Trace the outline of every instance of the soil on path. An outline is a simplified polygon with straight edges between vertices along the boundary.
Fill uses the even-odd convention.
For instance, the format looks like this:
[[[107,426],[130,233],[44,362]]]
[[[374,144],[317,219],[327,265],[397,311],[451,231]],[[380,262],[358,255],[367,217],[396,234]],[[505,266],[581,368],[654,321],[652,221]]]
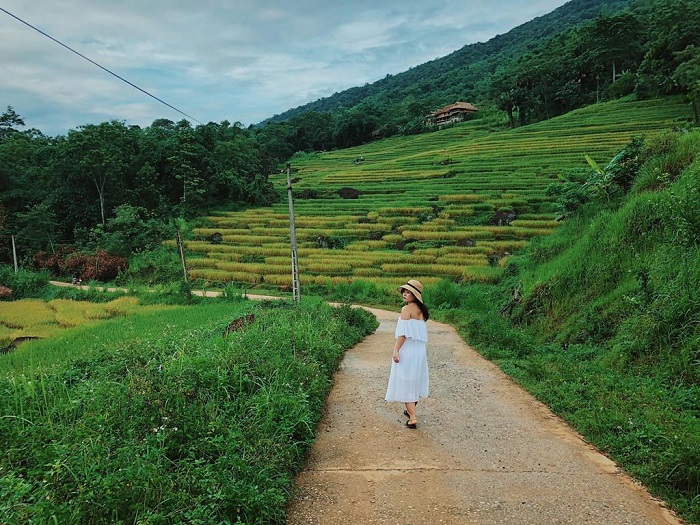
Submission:
[[[83,290],[87,290],[91,289],[92,285],[86,284],[73,284],[68,282],[58,281],[49,281],[51,285],[62,287],[69,287],[78,288]],[[210,290],[206,291],[202,290],[193,290],[192,294],[196,296],[205,297],[218,297],[222,295],[222,291]],[[283,299],[283,297],[275,296],[252,294],[245,293],[243,297],[253,300],[276,300]],[[98,286],[93,287],[97,290],[104,292],[122,292],[127,293],[129,292],[128,288],[120,287],[102,286]]]
[[[665,525],[681,523],[666,508],[541,404],[493,365],[467,346],[450,326],[430,321],[428,350],[431,379],[431,397],[418,403],[419,429],[406,429],[403,404],[384,402],[398,313],[371,309],[381,323],[377,331],[347,353],[340,368],[306,466],[297,479],[293,499],[288,509],[288,525],[375,524],[528,524]]]

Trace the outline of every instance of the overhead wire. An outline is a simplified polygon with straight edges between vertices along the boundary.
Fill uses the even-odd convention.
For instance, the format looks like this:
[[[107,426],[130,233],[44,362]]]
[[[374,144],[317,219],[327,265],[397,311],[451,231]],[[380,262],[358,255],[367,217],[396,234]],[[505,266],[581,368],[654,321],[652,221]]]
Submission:
[[[174,106],[168,103],[156,96],[143,89],[130,81],[115,73],[86,56],[67,45],[33,25],[1,7],[0,10],[4,12],[8,15],[22,23],[72,52],[106,72],[122,81],[150,97],[170,108],[190,119],[200,124],[203,123]]]

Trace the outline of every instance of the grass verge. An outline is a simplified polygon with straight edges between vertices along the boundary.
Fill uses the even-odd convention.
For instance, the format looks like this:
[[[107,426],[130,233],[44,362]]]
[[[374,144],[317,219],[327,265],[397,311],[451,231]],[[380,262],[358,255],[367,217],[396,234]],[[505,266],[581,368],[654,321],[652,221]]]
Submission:
[[[189,523],[282,523],[293,477],[300,468],[311,443],[335,371],[345,351],[378,326],[371,314],[345,306],[334,308],[312,300],[298,307],[283,302],[255,304],[243,301],[188,306],[170,306],[146,314],[112,319],[94,327],[84,327],[50,340],[27,343],[12,354],[12,367],[3,362],[11,356],[0,358],[0,523]],[[255,321],[221,336],[230,321],[253,314]]]

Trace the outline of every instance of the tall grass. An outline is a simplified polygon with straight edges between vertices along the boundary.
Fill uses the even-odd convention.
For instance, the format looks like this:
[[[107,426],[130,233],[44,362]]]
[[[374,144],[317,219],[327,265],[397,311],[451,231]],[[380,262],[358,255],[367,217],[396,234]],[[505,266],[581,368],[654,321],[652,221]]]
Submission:
[[[332,308],[311,300],[298,307],[283,303],[255,306],[243,301],[171,308],[112,320],[50,340],[25,344],[14,353],[11,367],[4,363],[10,356],[0,357],[0,508],[0,523],[283,523],[285,505],[291,489],[291,482],[311,444],[324,401],[343,351],[376,327],[376,321],[366,312],[345,307]],[[223,330],[231,320],[252,313],[255,322],[222,338]]]

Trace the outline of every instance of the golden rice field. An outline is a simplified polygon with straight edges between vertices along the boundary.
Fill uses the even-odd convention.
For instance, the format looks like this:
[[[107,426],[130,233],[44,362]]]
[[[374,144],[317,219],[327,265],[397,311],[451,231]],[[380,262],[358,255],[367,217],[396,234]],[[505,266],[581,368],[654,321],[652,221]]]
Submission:
[[[94,324],[102,320],[129,315],[137,309],[146,310],[150,307],[139,306],[138,299],[134,297],[121,297],[106,303],[96,303],[63,299],[55,299],[47,302],[39,299],[29,299],[7,302],[0,302],[0,348],[5,347],[17,338],[26,337],[49,338],[67,329],[81,326]]]
[[[348,282],[360,278],[384,287],[395,286],[413,276],[429,283],[445,278],[455,281],[492,281],[500,277],[508,257],[535,237],[550,234],[557,226],[557,209],[544,192],[547,186],[558,181],[558,175],[572,168],[587,168],[586,154],[604,166],[634,135],[654,135],[689,119],[688,106],[678,99],[637,102],[614,102],[591,106],[545,122],[508,131],[489,132],[477,120],[440,131],[409,137],[396,137],[344,150],[295,155],[291,162],[300,280],[303,285]],[[231,281],[252,285],[292,286],[286,174],[280,173],[271,178],[283,197],[277,205],[237,212],[216,212],[206,217],[207,227],[194,230],[197,240],[186,242],[190,277],[210,282]],[[351,188],[359,192],[358,198],[341,198],[340,188]],[[222,236],[222,244],[213,244],[206,239],[216,232]]]

